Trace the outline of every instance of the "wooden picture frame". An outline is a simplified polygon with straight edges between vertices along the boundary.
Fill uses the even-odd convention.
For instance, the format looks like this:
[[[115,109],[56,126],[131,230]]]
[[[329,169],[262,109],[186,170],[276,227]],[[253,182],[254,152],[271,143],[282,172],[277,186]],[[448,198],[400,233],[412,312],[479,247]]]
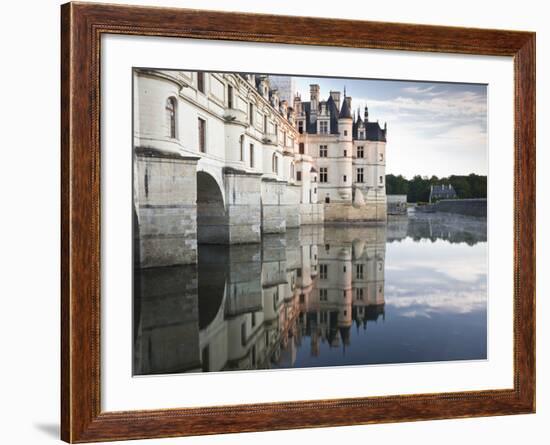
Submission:
[[[535,34],[528,32],[460,28],[329,19],[97,4],[68,3],[61,7],[61,84],[61,171],[62,233],[61,256],[61,353],[61,438],[70,443],[302,428],[527,413],[535,412]],[[292,44],[505,56],[514,57],[515,83],[514,276],[514,389],[323,400],[124,412],[102,412],[100,401],[100,304],[100,161],[100,39],[103,34],[115,34],[178,37]]]

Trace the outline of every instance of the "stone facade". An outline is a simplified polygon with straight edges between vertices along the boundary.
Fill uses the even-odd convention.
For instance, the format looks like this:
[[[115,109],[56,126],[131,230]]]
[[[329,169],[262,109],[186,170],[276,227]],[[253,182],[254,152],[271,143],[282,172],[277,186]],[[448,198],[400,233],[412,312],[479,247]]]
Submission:
[[[148,267],[195,263],[197,259],[197,244],[226,244],[259,243],[263,234],[279,233],[308,224],[321,224],[326,221],[381,221],[386,219],[386,201],[384,185],[386,130],[369,121],[366,108],[364,120],[351,114],[351,98],[344,95],[340,106],[340,93],[332,92],[326,101],[321,100],[318,86],[312,85],[311,102],[302,102],[300,96],[294,96],[292,104],[271,86],[270,76],[143,69],[135,69],[134,74],[134,183],[136,265]]]

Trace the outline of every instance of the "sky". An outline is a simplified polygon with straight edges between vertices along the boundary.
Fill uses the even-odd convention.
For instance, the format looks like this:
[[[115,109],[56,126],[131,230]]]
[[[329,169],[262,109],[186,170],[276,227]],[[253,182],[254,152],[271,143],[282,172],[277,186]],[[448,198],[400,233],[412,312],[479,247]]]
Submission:
[[[303,101],[310,101],[309,84],[316,83],[320,85],[321,100],[327,100],[330,90],[344,91],[344,86],[347,95],[352,97],[352,109],[356,111],[360,107],[362,117],[364,106],[368,105],[370,121],[379,121],[382,127],[387,121],[386,173],[404,176],[409,179],[416,175],[445,177],[450,175],[487,174],[487,85],[384,80],[348,79],[295,77],[297,90],[301,95]]]

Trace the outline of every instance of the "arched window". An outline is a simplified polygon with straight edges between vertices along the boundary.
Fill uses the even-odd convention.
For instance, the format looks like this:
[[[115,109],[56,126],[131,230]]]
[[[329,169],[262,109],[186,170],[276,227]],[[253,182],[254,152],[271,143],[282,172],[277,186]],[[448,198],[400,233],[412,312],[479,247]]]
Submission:
[[[274,173],[278,174],[278,158],[276,154],[273,154],[272,161],[272,169]]]
[[[168,125],[169,137],[172,138],[176,138],[176,99],[173,97],[169,97],[166,102],[166,113]]]
[[[240,161],[244,161],[244,135],[241,135],[239,139],[240,149]]]

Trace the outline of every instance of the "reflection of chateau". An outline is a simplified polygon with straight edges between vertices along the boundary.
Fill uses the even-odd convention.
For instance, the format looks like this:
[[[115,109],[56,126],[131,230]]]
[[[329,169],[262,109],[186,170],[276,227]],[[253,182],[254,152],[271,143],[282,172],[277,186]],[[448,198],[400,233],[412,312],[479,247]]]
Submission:
[[[269,76],[261,75],[136,69],[134,75],[134,180],[135,262],[140,267],[158,267],[180,264],[196,264],[198,244],[224,244],[259,243],[263,234],[283,233],[288,229],[331,221],[385,221],[386,215],[385,171],[386,129],[371,121],[366,108],[356,116],[352,110],[351,97],[332,91],[323,99],[318,85],[311,85],[309,102],[294,94],[291,78],[276,77],[272,85]]]
[[[198,270],[193,266],[146,269],[138,270],[136,277],[135,327],[136,338],[134,372],[140,374],[268,368],[292,366],[296,358],[297,348],[303,341],[309,341],[311,354],[315,356],[321,354],[321,345],[325,342],[327,347],[345,347],[350,341],[350,330],[353,324],[364,326],[384,314],[384,269],[386,232],[384,227],[342,228],[307,226],[297,230],[287,231],[285,235],[265,235],[262,243],[227,247],[201,246]]]

